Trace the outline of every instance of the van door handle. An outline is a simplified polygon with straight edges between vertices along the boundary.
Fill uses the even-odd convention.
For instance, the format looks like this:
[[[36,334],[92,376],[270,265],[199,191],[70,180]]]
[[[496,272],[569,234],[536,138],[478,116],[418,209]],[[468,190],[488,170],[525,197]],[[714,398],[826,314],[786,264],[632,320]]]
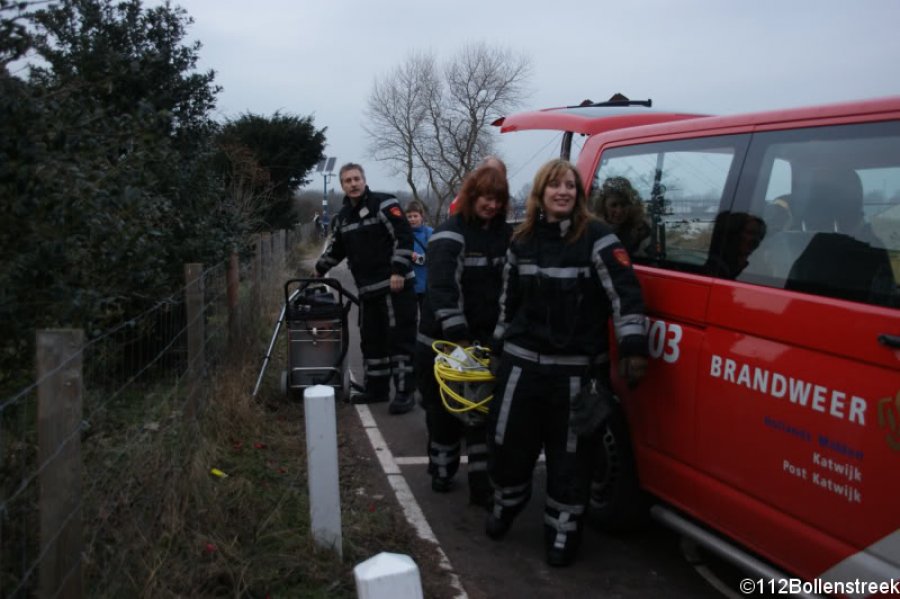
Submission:
[[[878,341],[882,344],[887,346],[896,348],[900,348],[900,336],[897,335],[881,334],[878,337]]]

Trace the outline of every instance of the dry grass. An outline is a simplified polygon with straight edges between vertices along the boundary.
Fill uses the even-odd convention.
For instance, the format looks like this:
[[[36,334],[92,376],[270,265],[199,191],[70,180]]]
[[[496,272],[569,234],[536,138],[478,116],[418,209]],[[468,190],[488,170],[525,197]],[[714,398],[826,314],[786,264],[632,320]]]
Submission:
[[[280,337],[257,400],[249,395],[278,314],[268,322],[263,324],[245,354],[220,367],[211,379],[211,391],[207,406],[199,420],[188,419],[177,409],[156,404],[155,426],[147,430],[145,413],[136,404],[130,407],[140,420],[89,443],[91,464],[106,465],[113,487],[88,491],[85,507],[85,529],[90,537],[85,558],[89,597],[355,597],[352,566],[384,550],[412,554],[420,566],[427,597],[446,595],[444,575],[436,568],[433,548],[415,537],[391,495],[350,406],[338,405],[344,561],[331,551],[316,547],[310,537],[302,404],[288,400],[280,392],[278,375],[284,362],[285,344]],[[211,467],[228,474],[224,479],[210,474]],[[148,404],[154,400],[145,396],[140,403]]]

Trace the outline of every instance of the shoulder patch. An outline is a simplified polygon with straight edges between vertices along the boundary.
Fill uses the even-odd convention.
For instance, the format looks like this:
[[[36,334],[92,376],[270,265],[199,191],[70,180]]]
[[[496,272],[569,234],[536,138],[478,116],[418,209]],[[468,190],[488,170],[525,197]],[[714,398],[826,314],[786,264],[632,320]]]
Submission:
[[[623,266],[627,267],[631,265],[630,257],[625,249],[620,247],[613,250],[613,255],[617,262],[618,262]]]
[[[394,216],[395,217],[402,217],[402,212],[401,210],[397,205],[393,206],[388,210],[390,214]]]

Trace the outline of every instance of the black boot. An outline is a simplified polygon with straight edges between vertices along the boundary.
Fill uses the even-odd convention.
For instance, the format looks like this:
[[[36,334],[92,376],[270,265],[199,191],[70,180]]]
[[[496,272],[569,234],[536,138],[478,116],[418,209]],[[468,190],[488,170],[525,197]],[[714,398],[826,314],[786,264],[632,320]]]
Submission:
[[[576,552],[573,550],[568,550],[564,548],[551,547],[547,549],[546,558],[548,565],[555,567],[566,567],[575,562]]]
[[[413,394],[403,393],[397,393],[394,398],[390,403],[388,407],[389,414],[397,415],[406,413],[412,410],[415,406],[415,399]]]
[[[555,567],[566,567],[572,564],[576,560],[578,549],[580,542],[580,530],[572,531],[567,534],[564,544],[560,547],[556,542],[557,532],[550,527],[545,526],[545,537],[546,559],[548,565]]]
[[[500,540],[505,536],[511,527],[514,517],[508,514],[508,512],[501,512],[498,516],[498,509],[495,508],[487,517],[485,525],[485,531],[488,537],[494,540]]]
[[[366,404],[387,402],[389,398],[387,393],[379,394],[369,391],[364,391],[364,392],[352,394],[350,398],[350,404]]]
[[[433,491],[439,493],[445,493],[449,492],[452,488],[452,478],[448,477],[443,477],[436,475],[432,475],[432,482],[431,486]]]

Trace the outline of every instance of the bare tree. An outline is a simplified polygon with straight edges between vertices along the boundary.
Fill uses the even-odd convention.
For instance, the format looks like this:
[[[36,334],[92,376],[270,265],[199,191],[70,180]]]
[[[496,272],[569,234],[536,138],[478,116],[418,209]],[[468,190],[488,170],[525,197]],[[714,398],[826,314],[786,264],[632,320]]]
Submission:
[[[466,46],[440,69],[433,55],[414,52],[404,63],[376,82],[367,104],[367,132],[371,140],[370,151],[374,159],[390,163],[396,173],[404,176],[414,199],[432,208],[431,221],[437,223],[447,201],[455,195],[464,176],[486,155],[492,153],[493,143],[489,126],[492,121],[520,105],[526,94],[525,86],[531,70],[531,60],[504,49],[491,47],[483,42]],[[429,195],[430,202],[423,201]]]
[[[372,140],[370,150],[376,160],[389,162],[395,173],[404,176],[415,199],[420,199],[416,180],[417,168],[417,150],[425,129],[430,90],[435,71],[435,59],[431,54],[413,53],[405,62],[382,79],[376,81],[367,108],[368,125],[365,129]]]

